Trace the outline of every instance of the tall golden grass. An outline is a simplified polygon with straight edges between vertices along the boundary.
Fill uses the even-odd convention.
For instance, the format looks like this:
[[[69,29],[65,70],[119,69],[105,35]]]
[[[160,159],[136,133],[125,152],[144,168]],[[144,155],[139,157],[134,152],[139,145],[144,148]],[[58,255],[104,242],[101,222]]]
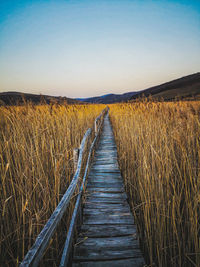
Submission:
[[[129,195],[129,200],[135,217],[142,246],[147,263],[151,266],[200,266],[200,102],[155,103],[151,102],[110,105],[110,113],[117,145],[118,149],[119,161],[120,166],[125,182],[126,189]]]
[[[91,127],[95,117],[99,114],[103,107],[102,105],[69,105],[64,106],[46,105],[34,106],[28,103],[26,106],[16,107],[0,107],[0,256],[1,266],[16,266],[21,261],[57,205],[63,194],[67,188],[73,175],[73,168],[72,151],[74,147],[78,147],[85,131],[89,127]]]

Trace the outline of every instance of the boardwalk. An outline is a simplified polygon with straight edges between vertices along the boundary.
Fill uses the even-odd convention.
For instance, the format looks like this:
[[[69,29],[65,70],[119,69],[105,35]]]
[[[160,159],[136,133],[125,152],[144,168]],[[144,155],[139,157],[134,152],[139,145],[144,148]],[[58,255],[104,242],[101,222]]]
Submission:
[[[102,134],[100,139],[99,146],[95,153],[94,161],[89,174],[86,193],[86,197],[83,210],[83,222],[78,239],[74,248],[73,263],[73,267],[82,266],[97,267],[104,266],[143,266],[144,262],[141,253],[136,235],[136,227],[127,200],[127,196],[124,190],[123,181],[119,169],[117,161],[117,150],[108,116],[106,115]]]

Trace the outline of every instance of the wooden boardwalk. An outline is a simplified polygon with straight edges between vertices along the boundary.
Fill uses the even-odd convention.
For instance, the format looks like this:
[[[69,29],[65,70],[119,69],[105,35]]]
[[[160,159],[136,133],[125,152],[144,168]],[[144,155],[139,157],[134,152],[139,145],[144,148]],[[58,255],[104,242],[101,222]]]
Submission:
[[[127,200],[127,196],[124,190],[123,182],[117,161],[117,150],[111,126],[108,115],[105,116],[103,130],[100,138],[98,150],[96,150],[94,159],[88,178],[86,194],[83,211],[83,222],[74,250],[72,266],[92,266],[97,267],[104,266],[144,266],[144,260],[142,256],[136,234],[136,227]]]

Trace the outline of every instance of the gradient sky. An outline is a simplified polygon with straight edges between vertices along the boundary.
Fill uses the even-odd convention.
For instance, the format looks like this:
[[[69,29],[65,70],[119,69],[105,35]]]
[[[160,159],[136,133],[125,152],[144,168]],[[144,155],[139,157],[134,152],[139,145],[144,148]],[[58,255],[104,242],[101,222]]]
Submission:
[[[121,93],[139,90],[190,74],[200,71],[200,1],[186,0],[151,0],[106,0],[81,0],[68,1],[60,0],[53,1],[7,0],[0,0],[0,92],[7,91],[16,91],[75,97],[84,97],[100,95],[110,93]]]

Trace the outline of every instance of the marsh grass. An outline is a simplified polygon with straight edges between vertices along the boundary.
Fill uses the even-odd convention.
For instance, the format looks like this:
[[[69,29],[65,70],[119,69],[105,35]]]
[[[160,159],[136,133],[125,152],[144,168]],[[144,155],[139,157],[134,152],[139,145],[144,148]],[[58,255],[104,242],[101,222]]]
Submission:
[[[118,150],[119,162],[124,179],[126,188],[137,225],[142,247],[147,263],[151,266],[200,266],[200,102],[155,103],[151,102],[124,104],[110,105],[111,120],[113,125]]]
[[[1,266],[16,266],[24,257],[28,250],[32,245],[35,239],[54,210],[70,182],[74,172],[72,154],[73,148],[79,146],[84,133],[88,127],[91,127],[95,117],[99,114],[103,107],[102,105],[43,105],[35,106],[28,104],[24,106],[8,107],[0,107],[0,244]],[[65,224],[67,224],[73,209],[73,202],[65,218]],[[54,250],[56,249],[57,245],[55,245]]]

